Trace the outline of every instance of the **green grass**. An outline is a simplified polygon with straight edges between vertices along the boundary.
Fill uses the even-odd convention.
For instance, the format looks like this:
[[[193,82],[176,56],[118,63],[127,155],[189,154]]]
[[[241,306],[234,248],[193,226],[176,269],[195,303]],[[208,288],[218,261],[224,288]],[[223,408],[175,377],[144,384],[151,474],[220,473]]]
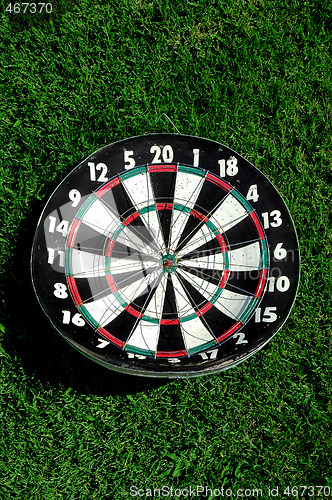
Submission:
[[[233,488],[235,499],[237,488],[263,488],[263,498],[268,498],[268,487],[294,485],[330,485],[331,449],[331,247],[331,36],[328,25],[332,15],[330,1],[263,0],[197,1],[117,0],[106,5],[101,0],[56,1],[51,15],[1,13],[0,72],[1,76],[0,239],[1,356],[0,401],[0,499],[130,499],[129,486],[182,488],[200,486]],[[228,372],[191,380],[155,381],[119,375],[91,363],[55,337],[34,297],[29,278],[30,247],[37,220],[51,192],[77,162],[105,144],[148,131],[163,112],[169,115],[180,132],[220,141],[246,157],[267,175],[285,198],[298,229],[302,258],[302,277],[296,304],[287,322],[271,343],[254,357]],[[166,120],[160,120],[153,131],[175,131]]]

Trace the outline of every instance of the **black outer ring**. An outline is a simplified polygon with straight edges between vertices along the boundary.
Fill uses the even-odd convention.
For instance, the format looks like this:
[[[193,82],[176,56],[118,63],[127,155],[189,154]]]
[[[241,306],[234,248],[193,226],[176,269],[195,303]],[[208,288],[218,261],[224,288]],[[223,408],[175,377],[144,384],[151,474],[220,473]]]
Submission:
[[[277,190],[257,168],[231,149],[214,141],[198,137],[174,134],[150,134],[130,138],[110,144],[94,152],[71,171],[53,192],[48,201],[39,220],[34,238],[31,256],[31,273],[34,290],[40,304],[55,330],[74,347],[91,359],[108,368],[134,375],[157,377],[190,377],[225,370],[245,360],[264,346],[280,329],[289,315],[295,299],[298,287],[300,274],[300,255],[298,241],[294,224],[288,209]],[[171,144],[174,154],[174,161],[184,164],[193,165],[193,149],[200,150],[200,167],[220,175],[218,159],[236,158],[239,175],[225,177],[226,182],[233,185],[245,198],[250,186],[254,184],[258,186],[259,199],[252,203],[261,222],[261,213],[270,213],[279,209],[283,221],[281,226],[266,228],[271,257],[270,261],[272,270],[270,275],[276,279],[280,276],[288,276],[291,283],[289,290],[281,292],[275,288],[271,293],[268,286],[260,305],[262,318],[267,307],[277,312],[277,321],[256,323],[254,315],[241,331],[245,336],[246,343],[242,343],[240,336],[227,341],[227,353],[221,348],[204,356],[197,355],[183,361],[177,362],[167,360],[163,364],[136,357],[128,359],[119,355],[119,349],[111,346],[101,352],[96,347],[96,339],[92,329],[88,335],[82,335],[82,330],[74,325],[62,325],[59,318],[59,311],[66,309],[73,311],[74,305],[69,297],[59,303],[49,288],[49,282],[60,281],[59,274],[60,268],[56,271],[51,270],[49,265],[45,265],[47,253],[43,225],[51,213],[56,213],[60,205],[68,204],[68,191],[78,186],[83,198],[100,187],[102,183],[89,178],[88,162],[105,163],[108,167],[107,177],[110,178],[124,170],[124,151],[132,151],[137,165],[151,163],[153,156],[150,152],[150,146],[157,145],[161,147]],[[273,255],[276,245],[281,242],[287,253],[285,259],[274,259]],[[61,248],[61,235],[56,235],[58,241],[52,241]],[[69,215],[73,218],[80,204]]]

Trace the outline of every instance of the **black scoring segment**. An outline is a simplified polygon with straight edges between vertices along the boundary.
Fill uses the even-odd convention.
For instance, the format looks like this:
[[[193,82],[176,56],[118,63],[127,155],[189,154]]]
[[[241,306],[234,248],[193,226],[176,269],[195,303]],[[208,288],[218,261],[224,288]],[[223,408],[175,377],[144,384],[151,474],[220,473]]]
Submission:
[[[205,180],[198,197],[194,209],[203,214],[209,216],[223,200],[227,196],[228,192],[218,186],[207,180]]]
[[[74,247],[80,250],[98,255],[103,255],[108,242],[108,239],[106,235],[102,234],[89,226],[83,222],[82,222],[79,227],[76,235]]]

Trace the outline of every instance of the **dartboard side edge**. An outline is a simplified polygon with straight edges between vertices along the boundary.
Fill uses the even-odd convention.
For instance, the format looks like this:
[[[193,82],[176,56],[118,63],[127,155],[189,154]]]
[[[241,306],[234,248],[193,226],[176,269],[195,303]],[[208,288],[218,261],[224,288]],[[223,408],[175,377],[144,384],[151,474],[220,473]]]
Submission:
[[[229,368],[249,357],[266,344],[281,328],[288,316],[295,298],[299,279],[299,250],[297,237],[289,211],[278,192],[262,173],[234,151],[213,141],[196,137],[171,134],[152,134],[131,138],[111,144],[95,152],[78,165],[62,182],[54,192],[45,208],[38,225],[33,246],[31,265],[34,289],[41,305],[56,330],[72,345],[89,357],[103,365],[116,370],[143,376],[172,377],[193,376]],[[146,356],[140,349],[126,350],[120,342],[125,342],[111,332],[109,337],[103,333],[103,327],[95,324],[93,318],[87,321],[87,312],[96,310],[92,307],[86,309],[75,299],[76,287],[81,288],[80,293],[84,295],[84,287],[91,290],[91,283],[80,279],[72,280],[66,271],[66,257],[68,259],[68,235],[74,234],[73,224],[85,219],[80,210],[89,211],[89,203],[92,193],[98,192],[103,204],[103,187],[110,183],[113,178],[125,179],[138,169],[150,166],[149,178],[156,179],[158,168],[166,165],[181,166],[183,174],[186,167],[211,173],[234,188],[243,206],[247,203],[252,209],[252,216],[264,233],[268,263],[258,302],[251,314],[247,306],[248,318],[224,342],[208,344],[197,352],[192,347],[187,356],[167,356],[168,351],[156,350],[166,353],[164,357]],[[161,265],[168,282],[176,283],[180,289],[185,282],[185,291],[189,296],[188,272],[184,267],[175,270],[172,254],[163,253]],[[227,252],[232,257],[239,259],[239,249],[256,243],[242,243],[234,228],[225,232],[227,241],[231,242]],[[226,288],[234,297],[239,286],[236,265]],[[254,297],[255,290],[251,290],[257,278],[253,278],[254,270],[249,267],[248,278],[242,273],[242,281]],[[124,214],[128,210],[127,224],[133,224],[132,219],[138,217],[143,227],[144,217],[141,209],[131,211],[124,206]],[[191,217],[205,217],[209,210],[204,210],[202,198],[199,208],[193,205]],[[157,220],[168,217],[167,209],[146,213]],[[95,293],[102,294],[104,276],[97,275],[93,277],[97,284]],[[218,340],[217,327],[210,325],[203,315],[204,324]],[[249,234],[251,230],[249,220],[243,223],[243,231]],[[195,286],[203,280],[192,273],[192,279]],[[179,308],[180,296],[177,290],[173,299]],[[182,217],[181,207],[176,213],[174,208],[168,211]],[[189,169],[188,182],[194,183],[194,177]],[[243,252],[245,257],[256,258],[248,250]],[[80,251],[75,248],[75,259],[81,258]],[[97,242],[91,229],[91,245]],[[200,266],[205,257],[202,252],[198,260]],[[157,203],[160,208],[163,204],[161,196]],[[201,294],[199,305],[203,300],[205,294]],[[128,323],[121,309],[123,321]],[[101,253],[105,254],[105,242]],[[188,219],[187,226],[194,222]],[[98,262],[99,257],[94,257],[94,262]],[[214,257],[214,265],[219,260]],[[121,293],[121,285],[116,290]],[[206,204],[210,201],[206,195]]]

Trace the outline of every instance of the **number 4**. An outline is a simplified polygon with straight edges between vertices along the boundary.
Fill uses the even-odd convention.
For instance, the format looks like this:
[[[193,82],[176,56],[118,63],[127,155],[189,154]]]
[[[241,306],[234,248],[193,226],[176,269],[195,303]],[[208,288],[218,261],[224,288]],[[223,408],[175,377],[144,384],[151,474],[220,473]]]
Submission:
[[[257,188],[257,184],[253,184],[255,185],[250,185],[247,195],[246,194],[246,199],[249,201],[257,202],[259,198],[259,196]]]

